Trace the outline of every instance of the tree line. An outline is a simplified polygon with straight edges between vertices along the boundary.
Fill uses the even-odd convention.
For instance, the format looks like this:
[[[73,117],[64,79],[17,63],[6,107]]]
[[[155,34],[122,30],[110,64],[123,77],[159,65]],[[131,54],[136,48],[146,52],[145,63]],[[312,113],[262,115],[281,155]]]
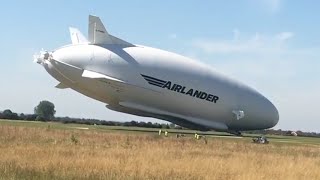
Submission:
[[[3,110],[5,111],[0,112],[0,119],[20,120],[31,121],[47,121],[60,122],[65,124],[72,123],[78,124],[95,125],[117,126],[138,127],[150,128],[169,129],[187,129],[171,123],[156,123],[140,121],[140,122],[134,120],[129,122],[110,121],[94,119],[81,118],[63,117],[56,117],[54,116],[56,112],[54,104],[48,101],[41,101],[34,109],[34,114],[26,114],[20,113],[20,114],[13,112],[9,109]],[[292,131],[277,129],[279,130],[269,129],[264,130],[246,131],[246,133],[253,134],[262,134],[283,135],[292,135]],[[313,137],[320,137],[320,133],[310,132],[297,131],[295,132],[298,136]]]
[[[35,121],[39,121],[48,122],[46,121],[55,122],[60,122],[66,124],[72,123],[75,124],[97,125],[116,126],[125,126],[129,127],[131,126],[136,127],[155,128],[170,129],[174,128],[178,129],[182,129],[181,128],[174,126],[176,125],[165,123],[156,123],[140,121],[141,122],[132,120],[128,122],[110,121],[94,119],[83,118],[63,117],[53,117],[49,119],[44,118],[36,114],[26,114],[20,113],[20,114],[10,111],[12,110],[7,109],[2,112],[0,112],[0,119],[16,120]]]
[[[159,128],[165,129],[180,128],[171,123],[170,124],[164,123],[161,124],[159,123],[146,122],[142,121],[141,122],[135,121],[126,122],[110,121],[94,119],[81,118],[65,117],[56,117],[54,116],[56,112],[54,104],[48,101],[41,101],[34,109],[34,114],[26,114],[20,113],[20,114],[13,112],[9,109],[7,109],[2,112],[0,112],[0,119],[18,120],[33,121],[44,121],[60,122],[65,124],[72,123],[78,124],[95,125],[118,126],[126,126],[152,128]]]

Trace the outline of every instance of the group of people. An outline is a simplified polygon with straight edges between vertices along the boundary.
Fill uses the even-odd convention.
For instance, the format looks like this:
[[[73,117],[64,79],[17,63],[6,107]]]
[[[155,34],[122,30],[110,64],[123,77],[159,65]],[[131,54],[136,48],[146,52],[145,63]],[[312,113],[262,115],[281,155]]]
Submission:
[[[194,138],[198,140],[204,138],[202,139],[206,139],[207,138],[203,135],[200,135],[196,133],[195,132]],[[159,133],[159,136],[163,135],[161,134],[163,133],[165,137],[168,137],[168,131],[166,130],[163,131],[161,128],[158,133]],[[184,134],[176,134],[176,138],[186,137],[185,136]]]
[[[169,136],[168,135],[168,131],[165,130],[164,133],[165,137]],[[159,131],[159,136],[161,136],[162,132],[161,128]]]

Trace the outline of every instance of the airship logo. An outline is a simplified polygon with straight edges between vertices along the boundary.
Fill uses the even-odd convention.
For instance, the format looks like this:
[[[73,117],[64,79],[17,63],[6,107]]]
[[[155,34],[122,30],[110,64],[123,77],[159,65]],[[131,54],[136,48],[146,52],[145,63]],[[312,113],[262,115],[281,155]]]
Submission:
[[[180,85],[175,83],[170,82],[172,81],[167,81],[156,78],[142,74],[141,75],[148,83],[148,84],[173,91],[193,97],[205,100],[210,102],[217,103],[217,102],[219,99],[219,97],[215,95],[208,93],[204,91],[197,90],[192,88],[188,88],[185,86]]]

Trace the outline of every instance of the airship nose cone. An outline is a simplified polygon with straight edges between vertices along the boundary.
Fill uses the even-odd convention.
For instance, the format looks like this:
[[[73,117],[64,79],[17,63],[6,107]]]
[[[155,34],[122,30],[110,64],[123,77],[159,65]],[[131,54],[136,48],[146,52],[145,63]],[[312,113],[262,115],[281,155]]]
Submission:
[[[276,107],[268,100],[266,101],[269,101],[265,103],[267,103],[267,111],[265,111],[269,114],[267,116],[269,126],[272,127],[273,127],[278,123],[279,119],[279,113]]]
[[[277,109],[272,102],[262,95],[260,94],[256,94],[257,102],[257,108],[258,110],[256,115],[259,119],[261,128],[263,128],[265,129],[274,127],[278,122],[279,120],[279,114]]]
[[[241,103],[240,108],[240,109],[244,111],[243,125],[242,123],[240,126],[240,119],[239,124],[239,128],[241,125],[242,129],[250,130],[272,128],[278,123],[279,119],[279,114],[277,109],[271,101],[255,90],[251,88],[247,87],[243,88],[242,92],[239,97],[240,103]]]

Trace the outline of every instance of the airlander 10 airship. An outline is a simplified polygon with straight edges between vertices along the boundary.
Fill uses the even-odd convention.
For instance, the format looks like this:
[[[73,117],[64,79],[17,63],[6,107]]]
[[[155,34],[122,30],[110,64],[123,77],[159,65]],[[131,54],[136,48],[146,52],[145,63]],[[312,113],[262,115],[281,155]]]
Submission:
[[[271,128],[278,123],[279,117],[277,109],[268,99],[252,88],[217,72],[211,68],[194,60],[171,52],[127,42],[108,33],[99,17],[89,15],[88,39],[84,37],[78,29],[70,28],[72,44],[61,47],[53,51],[41,51],[40,54],[34,56],[34,61],[42,65],[50,75],[60,82],[56,87],[61,89],[70,88],[93,99],[106,103],[106,107],[114,111],[146,117],[151,117],[168,121],[187,128],[204,131],[211,130],[224,131],[239,135],[241,131]]]

